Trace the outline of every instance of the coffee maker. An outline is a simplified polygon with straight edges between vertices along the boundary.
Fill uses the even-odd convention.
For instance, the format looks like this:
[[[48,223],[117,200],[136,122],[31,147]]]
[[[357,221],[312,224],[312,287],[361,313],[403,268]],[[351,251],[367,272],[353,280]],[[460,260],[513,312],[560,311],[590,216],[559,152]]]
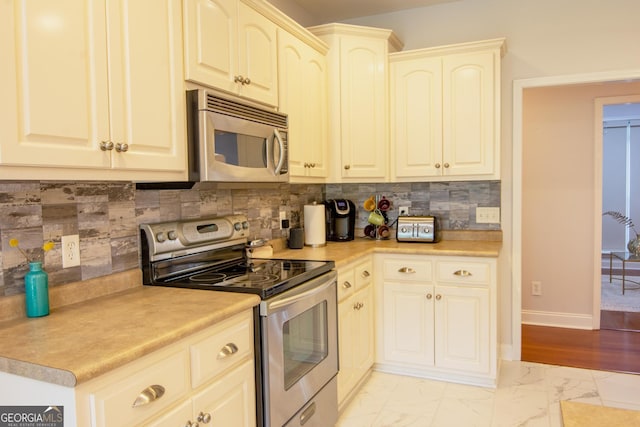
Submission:
[[[325,207],[326,233],[326,241],[349,241],[354,239],[356,212],[355,204],[352,201],[344,199],[329,199],[324,202]]]

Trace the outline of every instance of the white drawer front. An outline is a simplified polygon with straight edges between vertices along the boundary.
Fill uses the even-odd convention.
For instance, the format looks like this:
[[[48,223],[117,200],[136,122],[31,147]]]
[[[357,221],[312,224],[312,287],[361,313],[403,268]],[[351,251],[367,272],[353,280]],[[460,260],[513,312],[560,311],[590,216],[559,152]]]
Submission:
[[[354,293],[355,289],[356,282],[355,277],[355,271],[351,266],[346,268],[342,268],[338,271],[337,294],[338,298],[338,302],[340,302],[352,295]]]
[[[167,357],[131,375],[114,382],[90,394],[90,399],[92,411],[95,415],[95,425],[99,427],[107,427],[130,426],[135,425],[157,414],[183,396],[189,391],[188,378],[188,357],[186,349]],[[154,399],[153,394],[159,391],[158,385],[164,389],[164,394]],[[133,407],[134,403],[140,395],[140,406]],[[144,405],[144,400],[150,401]],[[154,389],[147,390],[150,386]]]
[[[355,273],[356,289],[361,289],[365,287],[372,282],[373,276],[373,266],[370,256],[367,261],[358,264],[355,269]]]
[[[247,357],[253,355],[253,318],[248,315],[240,318],[234,318],[220,324],[215,333],[191,346],[192,387],[196,388]]]
[[[490,268],[490,263],[480,261],[476,262],[470,261],[437,261],[437,282],[445,282],[475,284],[488,284],[491,279]]]
[[[433,277],[431,261],[427,260],[407,259],[408,260],[398,259],[384,259],[384,280],[416,281],[424,282],[425,281],[431,281]]]

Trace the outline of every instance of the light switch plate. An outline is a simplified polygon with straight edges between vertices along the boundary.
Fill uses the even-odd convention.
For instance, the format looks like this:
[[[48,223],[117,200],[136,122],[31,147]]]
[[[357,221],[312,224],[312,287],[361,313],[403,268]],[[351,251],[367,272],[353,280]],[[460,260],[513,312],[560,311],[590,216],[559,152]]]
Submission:
[[[476,223],[485,223],[500,224],[500,207],[476,207]]]

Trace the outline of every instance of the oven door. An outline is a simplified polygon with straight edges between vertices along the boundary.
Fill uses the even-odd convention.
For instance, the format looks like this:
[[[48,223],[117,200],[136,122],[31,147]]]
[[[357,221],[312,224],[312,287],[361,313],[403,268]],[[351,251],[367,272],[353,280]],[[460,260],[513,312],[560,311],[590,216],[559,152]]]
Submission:
[[[262,341],[263,357],[265,424],[272,427],[284,425],[290,419],[322,390],[338,372],[337,321],[337,286],[336,273],[332,271],[279,295],[262,302],[260,310],[263,334]],[[328,406],[322,405],[322,411],[315,412],[315,418],[319,420],[337,420],[337,401]]]

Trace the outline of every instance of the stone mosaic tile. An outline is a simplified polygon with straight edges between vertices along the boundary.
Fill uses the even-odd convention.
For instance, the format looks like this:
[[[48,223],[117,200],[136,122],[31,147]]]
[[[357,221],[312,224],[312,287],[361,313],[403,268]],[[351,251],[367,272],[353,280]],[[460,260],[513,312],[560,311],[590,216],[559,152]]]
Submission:
[[[75,203],[76,187],[75,183],[63,182],[49,182],[41,184],[41,203],[44,205],[56,205],[71,204]]]

